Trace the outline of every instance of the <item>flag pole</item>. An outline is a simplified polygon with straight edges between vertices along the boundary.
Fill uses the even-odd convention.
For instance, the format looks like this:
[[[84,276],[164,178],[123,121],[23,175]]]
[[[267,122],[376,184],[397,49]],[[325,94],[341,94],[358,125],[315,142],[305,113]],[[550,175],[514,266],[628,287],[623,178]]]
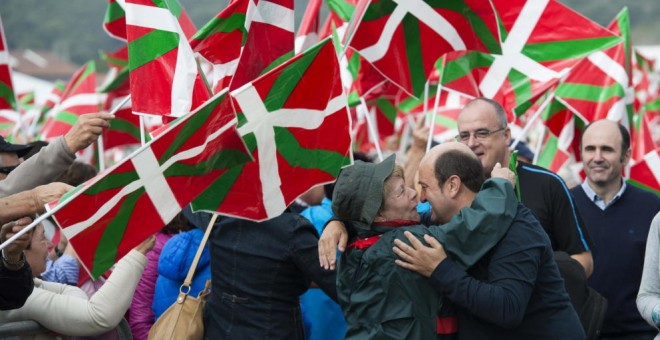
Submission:
[[[345,55],[352,40],[359,24],[366,11],[362,10],[359,18],[356,17],[359,8],[361,8],[360,5],[366,2],[365,7],[369,4],[371,0],[360,0],[356,5],[352,16],[348,24],[346,32],[349,35],[346,37],[346,41],[339,56],[338,60],[342,60]],[[355,26],[351,27],[351,25],[352,24]]]
[[[534,156],[532,164],[537,164],[539,156],[540,153],[543,145],[543,141],[547,132],[547,128],[548,127],[544,128],[540,136],[539,135],[539,139],[536,144]]]
[[[435,97],[433,111],[431,115],[431,122],[429,128],[429,135],[427,141],[426,150],[428,153],[428,151],[431,147],[433,137],[434,133],[434,129],[438,111],[441,92],[441,88],[440,84],[438,84]]]
[[[364,110],[365,118],[367,122],[368,129],[372,138],[374,139],[374,145],[380,162],[384,159],[380,146],[380,141],[378,133],[373,121],[371,117],[364,97],[360,97],[361,106]]]
[[[428,79],[427,80],[424,85],[423,104],[424,124],[425,126],[428,125],[428,113],[427,115],[428,107],[428,101],[430,88],[430,83]]]

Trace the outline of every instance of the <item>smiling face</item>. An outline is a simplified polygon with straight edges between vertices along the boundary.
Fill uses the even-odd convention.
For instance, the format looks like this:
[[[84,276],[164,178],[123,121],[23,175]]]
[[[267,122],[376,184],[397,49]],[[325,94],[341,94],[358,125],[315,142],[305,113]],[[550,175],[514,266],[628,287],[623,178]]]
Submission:
[[[434,223],[445,223],[452,217],[452,202],[443,190],[436,177],[434,167],[434,159],[425,158],[420,165],[418,171],[418,182],[420,186],[420,200],[423,202],[428,202],[431,206],[431,221]]]
[[[404,177],[400,176],[391,176],[384,182],[383,195],[383,201],[380,209],[376,216],[376,221],[381,221],[396,220],[400,219],[404,220],[419,221],[420,217],[417,208],[418,201],[417,196],[417,192],[413,189],[405,185]]]
[[[631,150],[622,150],[622,137],[617,124],[611,121],[604,120],[592,123],[590,127],[585,131],[582,137],[581,152],[584,169],[590,186],[594,188],[603,187],[613,187],[618,188],[621,181],[622,171],[623,166],[629,161]]]
[[[469,134],[469,138],[461,142],[467,145],[477,156],[480,160],[484,168],[484,173],[488,178],[497,161],[503,164],[508,164],[506,158],[511,132],[498,116],[494,107],[488,102],[481,100],[476,100],[471,102],[462,109],[457,119],[459,134]],[[475,138],[475,132],[482,131],[496,131],[501,129],[501,131],[495,132],[482,139]]]

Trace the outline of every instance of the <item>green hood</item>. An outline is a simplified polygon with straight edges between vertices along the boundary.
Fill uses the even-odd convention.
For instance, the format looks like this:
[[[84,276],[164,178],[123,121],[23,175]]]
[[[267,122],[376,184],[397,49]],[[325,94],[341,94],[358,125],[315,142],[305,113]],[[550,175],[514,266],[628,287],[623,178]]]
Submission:
[[[379,164],[362,162],[358,160],[355,164],[342,170],[336,182],[332,202],[332,208],[333,212],[339,219],[352,221],[357,226],[365,229],[369,229],[381,205],[383,198],[383,189],[385,180],[393,171],[395,163],[395,156],[391,155]]]

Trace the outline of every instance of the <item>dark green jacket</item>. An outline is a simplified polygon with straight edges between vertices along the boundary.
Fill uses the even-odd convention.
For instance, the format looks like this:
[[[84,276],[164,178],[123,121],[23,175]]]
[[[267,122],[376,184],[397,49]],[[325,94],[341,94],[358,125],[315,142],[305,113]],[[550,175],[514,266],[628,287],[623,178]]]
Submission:
[[[401,268],[394,263],[396,256],[392,250],[394,239],[398,238],[408,243],[402,232],[409,230],[423,241],[423,234],[430,234],[441,242],[450,257],[466,268],[471,266],[498,242],[508,229],[515,215],[518,203],[510,183],[502,179],[491,179],[486,181],[470,207],[465,208],[448,223],[444,225],[427,227],[421,225],[398,228],[374,227],[370,231],[383,234],[377,242],[367,249],[349,248],[341,257],[338,269],[337,281],[338,299],[345,315],[348,327],[346,335],[346,339],[436,339],[436,321],[441,303],[439,294],[428,284],[428,279],[414,272]]]

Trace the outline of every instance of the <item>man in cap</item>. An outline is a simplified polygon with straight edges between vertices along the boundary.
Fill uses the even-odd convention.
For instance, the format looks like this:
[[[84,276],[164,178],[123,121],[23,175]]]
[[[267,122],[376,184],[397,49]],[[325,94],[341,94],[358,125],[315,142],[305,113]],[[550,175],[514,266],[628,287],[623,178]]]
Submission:
[[[30,151],[32,147],[28,145],[13,144],[8,142],[0,135],[0,180],[5,179],[9,173],[17,167],[23,161],[22,157]]]

